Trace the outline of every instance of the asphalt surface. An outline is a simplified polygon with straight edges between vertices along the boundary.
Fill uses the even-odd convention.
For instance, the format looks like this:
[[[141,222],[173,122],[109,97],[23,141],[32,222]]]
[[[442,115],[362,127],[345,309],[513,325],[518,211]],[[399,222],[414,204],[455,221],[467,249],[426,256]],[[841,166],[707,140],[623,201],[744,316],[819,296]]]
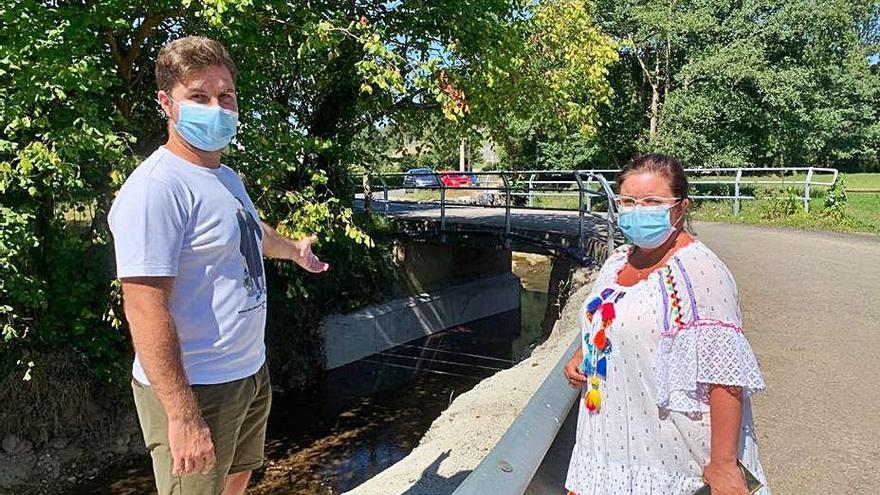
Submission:
[[[695,225],[697,237],[714,250],[734,274],[740,294],[747,335],[763,370],[768,389],[753,400],[762,462],[774,494],[880,494],[880,238],[722,224],[699,223]]]

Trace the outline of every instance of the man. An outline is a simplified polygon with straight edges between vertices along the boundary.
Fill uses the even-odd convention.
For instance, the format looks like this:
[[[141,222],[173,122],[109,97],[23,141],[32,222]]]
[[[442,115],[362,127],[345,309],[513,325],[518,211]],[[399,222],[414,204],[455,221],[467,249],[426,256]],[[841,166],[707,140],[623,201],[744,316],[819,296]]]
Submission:
[[[158,100],[168,120],[168,141],[144,161],[129,177],[112,205],[109,219],[115,242],[118,276],[122,282],[126,314],[135,348],[132,387],[144,439],[151,454],[159,494],[244,494],[252,470],[261,466],[271,392],[265,361],[264,330],[266,315],[266,289],[262,256],[292,260],[306,270],[317,274],[329,268],[311,252],[312,238],[292,242],[261,221],[238,175],[220,163],[222,151],[235,135],[238,121],[236,94],[236,68],[222,44],[200,36],[175,40],[160,51],[156,65]]]

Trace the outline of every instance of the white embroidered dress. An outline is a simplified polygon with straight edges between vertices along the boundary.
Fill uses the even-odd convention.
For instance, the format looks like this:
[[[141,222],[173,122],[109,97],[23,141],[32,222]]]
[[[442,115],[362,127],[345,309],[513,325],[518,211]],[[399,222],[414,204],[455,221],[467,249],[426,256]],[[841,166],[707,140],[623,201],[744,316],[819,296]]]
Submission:
[[[624,266],[631,246],[616,249],[603,266],[581,313],[581,338],[596,334],[602,319],[597,310],[590,322],[586,317],[588,303],[605,292],[604,301],[614,301],[614,319],[606,330],[611,350],[607,355],[607,376],[599,385],[602,401],[600,410],[591,414],[584,406],[583,394],[580,399],[577,435],[567,476],[566,488],[578,495],[690,495],[703,485],[702,469],[710,460],[711,421],[707,396],[709,383],[742,386],[745,399],[738,455],[748,468],[767,484],[759,460],[749,396],[765,387],[754,355],[743,333],[737,290],[732,275],[712,251],[698,240],[676,252],[666,265],[632,287],[617,285],[617,274]],[[769,488],[763,488],[758,495],[770,495]]]

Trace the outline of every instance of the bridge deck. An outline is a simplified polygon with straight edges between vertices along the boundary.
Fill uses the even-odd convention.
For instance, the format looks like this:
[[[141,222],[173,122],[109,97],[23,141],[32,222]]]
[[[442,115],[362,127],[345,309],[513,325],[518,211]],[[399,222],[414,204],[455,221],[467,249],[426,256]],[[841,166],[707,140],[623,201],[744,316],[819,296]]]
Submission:
[[[486,236],[498,238],[509,249],[546,254],[570,253],[572,248],[577,248],[579,239],[579,212],[567,210],[546,210],[523,208],[512,208],[510,214],[510,235],[505,235],[506,215],[504,207],[488,207],[448,204],[445,211],[446,231],[440,232],[441,207],[436,204],[428,204],[389,202],[387,207],[381,200],[373,203],[373,212],[386,213],[398,227],[400,233],[410,236],[453,236],[452,242],[471,242],[486,243]],[[584,215],[584,254],[602,259],[608,239],[607,220],[602,212]],[[355,207],[362,208],[362,202],[358,201]]]

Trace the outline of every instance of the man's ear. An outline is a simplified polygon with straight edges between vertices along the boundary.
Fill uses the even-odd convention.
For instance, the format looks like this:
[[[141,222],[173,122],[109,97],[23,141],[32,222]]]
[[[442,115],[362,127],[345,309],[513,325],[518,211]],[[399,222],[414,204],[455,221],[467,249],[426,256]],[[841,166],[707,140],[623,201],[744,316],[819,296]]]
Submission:
[[[168,120],[172,119],[172,111],[173,103],[169,95],[163,90],[159,90],[157,93],[157,101],[160,105],[162,109],[164,115]]]

